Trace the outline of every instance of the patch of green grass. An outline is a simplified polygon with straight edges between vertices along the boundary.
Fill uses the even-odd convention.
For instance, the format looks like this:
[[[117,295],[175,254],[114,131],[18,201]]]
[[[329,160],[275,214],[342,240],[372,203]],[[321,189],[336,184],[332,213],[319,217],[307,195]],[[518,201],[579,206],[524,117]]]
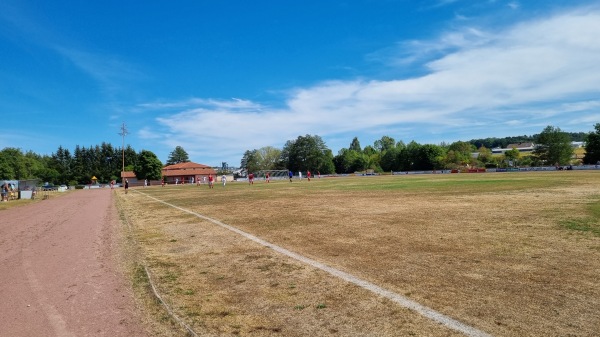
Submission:
[[[183,293],[185,295],[195,295],[196,292],[194,290],[188,289],[186,290],[184,290]]]
[[[273,268],[276,267],[276,263],[272,262],[267,262],[269,263],[266,263],[257,267],[259,270],[264,272],[269,271]]]
[[[581,219],[574,219],[566,220],[561,223],[562,226],[567,229],[572,230],[583,232],[588,232],[596,236],[600,236],[600,227],[597,222],[595,218],[586,217]]]
[[[160,268],[171,268],[176,267],[179,265],[176,263],[167,261],[159,260],[155,260],[151,262],[151,266],[153,267]]]
[[[202,315],[201,311],[199,309],[195,308],[189,308],[189,307],[184,309],[185,311],[185,315],[188,317],[198,317]]]
[[[467,193],[472,192],[508,190],[519,190],[544,187],[548,187],[549,181],[542,176],[534,175],[508,175],[496,173],[483,173],[477,174],[461,173],[459,174],[419,175],[367,177],[357,178],[353,181],[332,185],[331,188],[337,190],[386,191],[395,190],[409,192],[433,192],[437,193],[458,192]],[[561,185],[566,183],[566,181],[554,180],[550,183],[555,186]]]
[[[600,236],[600,201],[597,200],[589,204],[587,209],[588,215],[580,218],[563,220],[560,224],[563,227],[567,229],[582,232],[586,232],[596,236]]]
[[[166,282],[175,282],[178,280],[179,276],[179,275],[171,271],[168,271],[165,275],[160,277],[161,281]]]
[[[134,267],[133,272],[133,286],[138,288],[143,287],[145,287],[149,285],[149,280],[145,270],[144,266],[139,264]]]

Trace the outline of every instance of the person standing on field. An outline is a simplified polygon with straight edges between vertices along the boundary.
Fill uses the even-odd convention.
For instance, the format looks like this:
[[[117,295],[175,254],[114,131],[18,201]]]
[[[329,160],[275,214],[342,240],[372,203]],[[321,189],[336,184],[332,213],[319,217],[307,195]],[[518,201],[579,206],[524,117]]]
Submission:
[[[127,178],[125,181],[125,194],[126,194],[128,193],[129,183]]]
[[[307,178],[309,182],[311,178],[311,173],[308,169],[307,172]]]
[[[267,183],[271,182],[270,181],[270,175],[267,171],[265,178]]]
[[[7,202],[9,200],[8,195],[9,191],[8,182],[7,184],[6,180],[2,186],[2,192],[1,190],[2,198],[2,202],[6,201]]]
[[[227,180],[226,175],[222,175],[221,179],[223,187],[227,186],[226,185]]]
[[[290,169],[289,174],[289,178],[290,184],[292,182],[293,174],[293,173]]]
[[[209,182],[209,187],[211,190],[214,186],[214,179],[212,175],[213,174],[209,174],[208,180]]]
[[[254,179],[254,175],[253,173],[249,173],[248,177],[249,183],[249,184],[253,184]]]

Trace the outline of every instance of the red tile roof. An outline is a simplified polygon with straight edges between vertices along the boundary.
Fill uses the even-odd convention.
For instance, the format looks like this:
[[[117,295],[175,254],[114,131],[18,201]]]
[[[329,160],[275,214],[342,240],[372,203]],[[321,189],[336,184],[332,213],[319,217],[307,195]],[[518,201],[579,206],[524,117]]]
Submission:
[[[216,175],[216,171],[212,167],[202,164],[195,163],[191,162],[183,162],[185,163],[180,163],[163,167],[162,172],[163,176],[167,177],[178,176],[188,176],[203,175],[207,175],[211,174]]]
[[[121,172],[121,177],[124,178],[136,178],[136,176],[134,172],[132,171],[125,171]]]
[[[210,168],[212,167],[202,164],[200,164],[192,162],[181,162],[183,163],[179,163],[163,167],[163,170],[166,169],[170,170],[175,169],[182,169],[201,168]]]

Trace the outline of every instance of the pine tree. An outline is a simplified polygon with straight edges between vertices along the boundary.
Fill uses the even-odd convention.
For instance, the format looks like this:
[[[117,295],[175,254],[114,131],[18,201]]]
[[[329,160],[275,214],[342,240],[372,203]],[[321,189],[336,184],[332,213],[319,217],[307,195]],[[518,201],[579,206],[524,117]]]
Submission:
[[[181,146],[177,146],[169,155],[169,157],[166,164],[171,165],[179,163],[188,162],[190,161],[188,155],[188,154]]]

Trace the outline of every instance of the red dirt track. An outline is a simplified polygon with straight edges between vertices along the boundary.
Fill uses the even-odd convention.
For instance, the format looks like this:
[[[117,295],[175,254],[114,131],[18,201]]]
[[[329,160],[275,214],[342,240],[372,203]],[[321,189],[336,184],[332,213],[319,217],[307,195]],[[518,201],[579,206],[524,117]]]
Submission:
[[[0,211],[0,336],[20,337],[25,336],[148,336],[136,314],[134,301],[127,281],[121,272],[117,258],[119,226],[118,214],[113,202],[113,191],[109,189],[76,190],[75,191],[35,203]]]

